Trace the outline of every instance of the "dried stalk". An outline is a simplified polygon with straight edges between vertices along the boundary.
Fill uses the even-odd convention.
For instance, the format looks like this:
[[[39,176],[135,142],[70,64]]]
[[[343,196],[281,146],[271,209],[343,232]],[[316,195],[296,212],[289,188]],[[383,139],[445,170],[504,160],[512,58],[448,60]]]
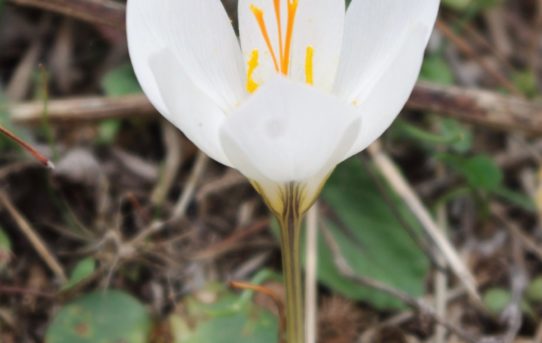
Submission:
[[[377,167],[393,189],[402,199],[419,221],[428,235],[430,236],[445,257],[448,264],[466,288],[473,300],[480,302],[480,297],[477,290],[475,279],[471,273],[460,258],[457,252],[444,235],[412,188],[401,174],[398,168],[389,157],[382,149],[378,142],[371,146],[368,150]]]
[[[66,275],[62,266],[51,252],[37,232],[23,216],[12,202],[8,195],[0,191],[0,204],[5,208],[7,212],[12,218],[24,235],[27,238],[38,254],[55,275],[64,283],[67,279]]]
[[[125,30],[125,5],[115,1],[107,0],[8,0],[12,3],[17,5],[33,7],[61,14],[95,24],[109,26],[121,30]]]
[[[495,92],[484,90],[465,89],[451,86],[443,86],[419,81],[407,105],[406,109],[431,112],[450,117],[477,125],[512,132],[522,131],[527,133],[542,134],[542,103],[522,99],[518,97],[503,95]],[[64,100],[51,100],[48,104],[48,115],[50,124],[76,124],[96,122],[106,119],[157,117],[157,112],[144,95],[130,95],[116,98],[94,97],[76,98]],[[43,102],[30,102],[32,103],[15,104],[10,107],[11,117],[15,123],[25,125],[38,125],[42,117],[43,109]]]

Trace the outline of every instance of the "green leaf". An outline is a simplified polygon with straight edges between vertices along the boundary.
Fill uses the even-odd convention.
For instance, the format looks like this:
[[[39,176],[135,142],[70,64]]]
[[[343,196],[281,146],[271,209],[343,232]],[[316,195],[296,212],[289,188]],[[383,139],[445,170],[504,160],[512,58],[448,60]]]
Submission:
[[[506,308],[510,304],[512,297],[510,291],[500,288],[492,288],[484,292],[482,299],[485,306],[489,313],[496,317],[500,315]],[[522,312],[532,318],[537,316],[532,308],[526,301],[522,300],[520,305]]]
[[[492,315],[497,316],[504,310],[511,300],[511,295],[509,291],[499,288],[493,288],[486,291],[483,295],[483,302],[486,308]]]
[[[5,95],[1,91],[0,87],[0,125],[9,130],[20,138],[26,141],[31,141],[27,131],[13,125],[10,117],[8,103]],[[18,145],[11,140],[1,134],[0,135],[0,151],[9,148],[15,147],[19,149]]]
[[[329,181],[322,194],[323,199],[330,208],[336,220],[325,222],[341,249],[343,255],[354,270],[360,275],[378,280],[404,291],[415,297],[421,296],[424,292],[424,281],[428,271],[428,262],[425,256],[398,221],[381,195],[373,180],[358,159],[352,159],[339,166]],[[339,294],[352,299],[365,301],[380,309],[392,309],[403,308],[403,304],[397,300],[373,289],[361,287],[357,284],[341,276],[335,266],[332,255],[323,238],[320,236],[319,249],[319,264],[318,275],[321,282]],[[394,198],[395,202],[404,218],[415,228],[419,228],[413,216],[399,200]]]
[[[537,78],[536,73],[528,70],[523,71],[519,71],[512,75],[513,82],[516,86],[522,93],[528,97],[536,97],[539,93],[539,88],[537,82]]]
[[[119,96],[131,94],[136,93],[140,93],[141,89],[131,65],[129,64],[125,64],[108,72],[103,78],[101,83],[106,95],[111,96]]]
[[[443,0],[443,5],[447,7],[451,8],[455,10],[462,11],[469,9],[475,10],[476,12],[496,6],[502,3],[502,0]]]
[[[479,155],[471,157],[466,157],[449,154],[441,154],[437,157],[465,178],[471,187],[485,191],[493,191],[499,188],[502,184],[504,176],[502,171],[500,168],[491,157],[484,155]]]
[[[464,126],[454,120],[450,119],[439,120],[439,132],[435,133],[427,131],[407,121],[399,119],[396,122],[394,126],[396,133],[411,139],[420,144],[427,149],[431,151],[445,146],[450,147],[453,151],[464,152],[470,150],[472,143],[472,133]]]
[[[450,85],[454,84],[455,79],[452,71],[448,64],[444,59],[442,55],[438,54],[433,54],[425,58],[422,68],[420,76],[422,80],[432,81],[438,83],[445,85]]]
[[[113,143],[121,127],[121,121],[116,119],[110,119],[101,122],[99,126],[98,133],[98,143],[106,145]]]
[[[443,5],[447,7],[449,7],[456,10],[464,10],[471,4],[473,0],[443,0]]]
[[[443,135],[449,139],[449,145],[452,150],[460,153],[464,153],[469,151],[472,147],[473,141],[473,135],[471,130],[470,130],[464,125],[458,121],[450,118],[446,118],[439,121],[441,131]]]
[[[0,271],[2,271],[7,265],[11,259],[12,253],[12,246],[10,238],[2,228],[0,228]]]
[[[239,296],[226,290],[221,286],[205,289],[205,298],[212,298],[212,301],[204,303],[194,296],[188,297],[183,301],[187,313],[184,317],[173,315],[170,320],[175,343],[196,343],[209,342],[232,343],[276,343],[278,339],[278,326],[277,319],[269,312],[256,306],[251,302],[239,302]]]
[[[132,94],[141,92],[141,89],[131,65],[127,63],[108,72],[101,81],[102,87],[106,95],[114,97]],[[113,119],[114,120],[107,120],[100,123],[98,134],[98,142],[101,144],[111,144],[116,137],[121,125],[121,121]]]
[[[89,257],[82,260],[78,262],[71,274],[69,279],[62,289],[65,290],[69,289],[73,287],[91,275],[95,271],[96,265],[95,260]]]
[[[526,195],[522,193],[509,189],[504,186],[502,186],[493,190],[493,194],[512,205],[519,207],[528,212],[536,213],[536,205],[533,200],[533,199]]]
[[[112,290],[107,291],[100,291],[86,295],[61,309],[47,329],[45,342],[50,343],[116,343],[120,342],[129,343],[147,343],[150,331],[150,319],[145,309],[137,300],[123,292]]]
[[[528,286],[525,295],[526,293],[526,298],[530,301],[536,303],[542,303],[542,276],[539,276],[533,280]]]

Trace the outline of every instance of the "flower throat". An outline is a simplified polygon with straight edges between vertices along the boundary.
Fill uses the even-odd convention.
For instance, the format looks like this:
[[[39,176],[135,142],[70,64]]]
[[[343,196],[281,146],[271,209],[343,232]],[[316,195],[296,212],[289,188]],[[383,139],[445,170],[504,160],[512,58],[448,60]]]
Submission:
[[[258,24],[260,31],[273,61],[273,64],[276,72],[287,76],[289,75],[294,27],[299,1],[300,0],[286,0],[287,4],[287,17],[286,32],[283,36],[281,8],[281,0],[268,0],[273,1],[277,27],[278,31],[278,54],[274,48],[270,38],[265,19],[265,14],[263,10],[253,4],[249,6]],[[254,73],[259,65],[259,50],[254,48],[247,64],[247,79],[246,88],[249,93],[253,93],[258,89],[259,85],[254,79]],[[314,80],[313,73],[314,48],[310,45],[306,48],[305,71],[305,82],[310,85],[313,85]]]

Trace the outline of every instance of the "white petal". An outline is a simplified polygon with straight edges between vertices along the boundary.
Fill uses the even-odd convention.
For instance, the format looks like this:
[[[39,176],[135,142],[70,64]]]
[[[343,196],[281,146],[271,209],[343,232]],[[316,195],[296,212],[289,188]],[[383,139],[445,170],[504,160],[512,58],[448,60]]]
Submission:
[[[221,131],[221,138],[224,151],[233,165],[249,178],[257,181],[269,180],[277,184],[292,182],[303,182],[317,175],[328,173],[342,160],[359,133],[360,120],[353,106],[348,105],[331,96],[322,93],[312,87],[290,81],[281,76],[270,80],[237,111],[228,116]]]
[[[404,106],[410,95],[418,77],[424,57],[424,49],[426,45],[427,27],[417,24],[409,29],[403,37],[401,47],[393,60],[389,61],[383,72],[368,93],[364,93],[354,100],[364,123],[357,141],[352,147],[348,156],[353,155],[364,149],[374,141],[388,128]]]
[[[151,57],[149,64],[154,76],[166,110],[164,115],[188,137],[191,141],[212,158],[219,162],[229,166],[230,164],[222,149],[219,139],[219,130],[225,119],[225,115],[222,109],[208,96],[195,85],[171,51],[165,49]]]
[[[314,85],[319,88],[330,92],[334,83],[339,63],[345,22],[345,2],[338,0],[314,0],[310,1],[299,0],[299,6],[294,29],[293,47],[291,65],[291,76],[295,79],[305,83],[306,79],[306,51],[308,46],[312,46],[314,50]]]
[[[238,105],[245,95],[243,83],[244,67],[238,42],[234,30],[221,2],[216,0],[129,0],[127,10],[127,25],[129,49],[137,76],[145,91],[157,107],[162,111],[163,105],[158,95],[157,86],[152,80],[148,62],[150,57],[167,46],[183,64],[184,69],[192,81],[207,94],[223,109],[229,109]]]
[[[439,0],[353,0],[347,11],[345,29],[340,63],[335,88],[337,94],[349,101],[370,90],[383,71],[397,55],[403,42],[401,38],[407,30],[414,25],[420,25],[426,28],[423,45],[416,45],[416,49],[423,49],[428,40],[438,12]]]
[[[163,49],[166,45],[165,35],[160,33],[164,28],[163,26],[164,20],[155,19],[149,14],[154,12],[157,18],[164,14],[154,10],[154,7],[161,8],[167,0],[146,1],[144,0],[129,0],[127,6],[127,37],[131,61],[140,84],[146,95],[156,108],[164,115],[167,111],[166,107],[161,97],[159,89],[149,65],[150,56]]]

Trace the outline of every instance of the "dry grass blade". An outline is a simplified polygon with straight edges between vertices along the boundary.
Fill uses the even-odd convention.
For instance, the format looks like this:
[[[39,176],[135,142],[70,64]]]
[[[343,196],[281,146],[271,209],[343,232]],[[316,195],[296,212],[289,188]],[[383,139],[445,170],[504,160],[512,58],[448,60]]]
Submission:
[[[374,161],[376,166],[389,183],[394,190],[403,200],[417,218],[426,232],[433,240],[445,257],[448,264],[468,291],[472,299],[480,303],[480,298],[476,284],[475,279],[471,273],[460,258],[458,254],[439,228],[412,188],[401,174],[398,168],[384,152],[378,142],[369,147],[369,152]]]
[[[92,23],[112,27],[121,30],[125,30],[125,7],[123,4],[109,0],[10,0],[13,4],[38,8],[45,10],[62,14]]]
[[[62,266],[51,252],[42,239],[30,224],[16,208],[9,197],[4,192],[0,191],[0,202],[15,222],[17,226],[22,232],[32,245],[36,251],[42,258],[45,263],[58,278],[63,282],[67,281],[66,275]]]
[[[54,164],[47,158],[40,153],[34,148],[30,145],[5,128],[0,125],[0,134],[3,134],[26,150],[40,163],[46,167],[51,168],[49,169],[54,169]]]

